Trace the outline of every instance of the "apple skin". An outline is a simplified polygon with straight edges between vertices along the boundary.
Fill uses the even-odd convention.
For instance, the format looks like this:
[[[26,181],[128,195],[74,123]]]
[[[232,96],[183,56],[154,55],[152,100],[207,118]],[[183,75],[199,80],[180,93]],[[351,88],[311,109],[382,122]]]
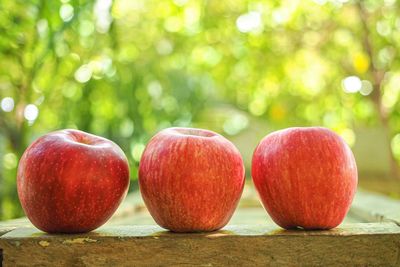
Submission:
[[[252,161],[252,173],[253,181],[264,207],[275,222],[283,228],[288,229],[294,228],[313,229],[330,229],[339,225],[343,220],[349,209],[357,187],[358,180],[356,163],[353,154],[343,139],[329,129],[318,127],[298,127],[274,132],[266,136],[259,144],[254,153]]]
[[[129,169],[126,157],[120,148],[110,140],[77,130],[61,130],[44,135],[31,144],[24,153],[19,163],[17,178],[18,197],[27,216],[34,225],[41,230],[50,233],[79,233],[88,232],[97,228],[106,222],[113,214],[127,194],[129,183]]]
[[[155,221],[162,227],[175,232],[200,232],[213,231],[221,228],[226,225],[232,216],[242,194],[245,175],[243,161],[239,152],[233,144],[222,136],[211,131],[201,129],[176,127],[163,130],[154,136],[147,145],[140,162],[139,169],[139,182],[141,194],[148,209]]]

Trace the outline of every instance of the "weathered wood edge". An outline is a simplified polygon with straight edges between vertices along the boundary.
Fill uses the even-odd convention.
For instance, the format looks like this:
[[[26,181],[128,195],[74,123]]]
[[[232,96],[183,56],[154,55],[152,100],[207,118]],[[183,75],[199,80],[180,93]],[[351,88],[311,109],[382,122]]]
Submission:
[[[288,231],[272,226],[229,226],[220,231],[208,233],[182,234],[172,233],[155,226],[117,226],[103,227],[91,233],[74,235],[52,235],[41,232],[31,227],[15,229],[0,237],[0,246],[3,250],[3,266],[76,266],[172,266],[180,265],[193,266],[266,266],[272,265],[289,266],[308,265],[319,266],[335,265],[350,266],[400,266],[400,227],[392,223],[358,223],[344,225],[338,228],[327,231],[312,231],[294,230]]]
[[[9,226],[5,225],[0,225],[0,237],[9,232],[17,228],[16,226],[11,226],[13,225]]]
[[[400,201],[388,197],[383,195],[365,191],[361,190],[358,190],[349,212],[351,216],[367,222],[392,222],[400,226]]]
[[[14,230],[16,227],[1,227],[0,230],[0,237],[5,234],[9,232],[10,231]]]

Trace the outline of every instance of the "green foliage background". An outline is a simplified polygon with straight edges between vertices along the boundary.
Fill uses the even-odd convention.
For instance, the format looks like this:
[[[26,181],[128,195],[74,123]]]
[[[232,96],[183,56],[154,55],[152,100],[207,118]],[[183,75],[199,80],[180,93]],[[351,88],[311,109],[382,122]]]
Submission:
[[[122,147],[131,162],[132,179],[136,179],[138,161],[146,143],[156,131],[171,126],[207,126],[207,117],[218,115],[206,111],[223,104],[260,119],[276,128],[298,125],[322,125],[334,129],[352,145],[355,138],[353,128],[367,126],[384,128],[391,152],[392,174],[396,176],[400,150],[399,54],[400,34],[399,2],[394,0],[378,1],[371,0],[357,1],[320,0],[254,1],[250,0],[220,1],[178,0],[173,1],[139,0],[110,0],[14,1],[0,0],[0,100],[4,100],[0,112],[0,220],[23,215],[16,193],[15,177],[18,160],[31,141],[47,132],[62,128],[76,128],[112,139]],[[225,114],[226,119],[217,130],[226,135],[235,135],[249,126],[246,120]],[[350,94],[342,82],[348,76],[356,76],[356,88],[363,81],[361,87]],[[30,120],[25,107],[31,104],[38,108],[38,116]],[[10,103],[10,96],[15,104],[10,112]]]

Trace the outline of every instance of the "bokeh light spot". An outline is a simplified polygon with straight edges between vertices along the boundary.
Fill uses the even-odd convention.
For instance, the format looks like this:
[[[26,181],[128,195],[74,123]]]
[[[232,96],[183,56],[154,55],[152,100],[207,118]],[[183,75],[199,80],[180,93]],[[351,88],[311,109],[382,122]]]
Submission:
[[[127,118],[120,124],[120,132],[122,136],[126,138],[131,136],[133,134],[134,130],[134,125],[133,121]]]
[[[162,39],[156,44],[156,48],[157,52],[161,55],[167,55],[171,54],[173,50],[173,46],[171,42],[170,41],[166,39]]]
[[[85,37],[89,36],[94,32],[95,28],[93,23],[89,20],[84,20],[80,22],[79,27],[79,33],[80,35]]]
[[[355,93],[359,91],[362,87],[362,83],[360,79],[356,76],[350,76],[343,79],[342,84],[342,85],[344,92],[349,93]]]
[[[110,27],[112,21],[112,17],[110,13],[111,6],[112,4],[112,0],[97,0],[94,6],[94,12],[96,19],[96,30],[100,33],[107,33]]]
[[[152,81],[148,84],[147,89],[148,92],[151,97],[157,99],[162,95],[162,91],[163,89],[161,85],[158,81],[154,80],[155,81]]]
[[[224,132],[225,132],[230,135],[234,135],[237,134],[244,129],[247,128],[249,122],[247,117],[245,115],[241,114],[237,114],[226,120],[223,126]]]
[[[6,112],[11,112],[14,108],[14,102],[13,98],[10,97],[6,97],[2,99],[1,104],[1,109]]]
[[[64,22],[68,22],[69,21],[73,18],[74,14],[74,7],[69,4],[62,4],[60,8],[59,14],[61,18]]]
[[[400,160],[400,133],[396,134],[392,139],[391,142],[391,146],[393,153],[396,158]]]
[[[3,163],[4,168],[9,169],[13,169],[17,167],[17,156],[13,153],[8,153],[4,155],[3,160],[4,160]]]
[[[360,92],[360,94],[365,96],[369,95],[373,91],[373,87],[372,83],[367,80],[363,80],[362,82],[362,86],[359,92]]]
[[[24,112],[24,118],[29,121],[32,121],[36,120],[39,114],[39,111],[36,105],[32,104],[29,104],[25,107]]]
[[[236,25],[239,31],[245,33],[250,32],[256,30],[261,27],[262,21],[260,12],[252,11],[238,17],[236,21]]]
[[[89,81],[91,79],[92,75],[92,71],[90,67],[86,64],[84,64],[76,71],[74,76],[77,81],[81,83],[85,83]]]

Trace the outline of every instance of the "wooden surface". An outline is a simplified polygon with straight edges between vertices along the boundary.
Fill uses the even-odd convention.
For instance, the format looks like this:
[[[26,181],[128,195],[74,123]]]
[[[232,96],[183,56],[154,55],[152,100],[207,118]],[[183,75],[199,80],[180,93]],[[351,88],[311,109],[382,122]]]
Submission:
[[[5,234],[10,231],[15,229],[15,227],[6,227],[2,226],[0,229],[0,236],[4,235]]]
[[[32,228],[21,228],[4,234],[0,239],[0,245],[3,249],[4,266],[44,266],[48,265],[57,266],[210,266],[260,266],[275,265],[288,266],[309,265],[322,266],[335,265],[348,266],[352,265],[365,266],[400,266],[400,227],[392,223],[373,223],[371,224],[350,224],[331,231],[286,231],[273,226],[230,226],[220,231],[210,233],[188,234],[176,234],[168,232],[156,226],[110,226],[101,228],[96,231],[82,235],[49,235]]]
[[[383,195],[364,191],[359,189],[356,194],[350,210],[342,224],[355,223],[380,222],[393,222],[400,225],[400,201],[392,199]],[[247,184],[237,210],[235,212],[228,225],[251,225],[274,224],[272,220],[268,215],[261,205],[256,192],[253,186]],[[113,217],[108,223],[108,225],[126,225],[130,224],[139,225],[143,225],[156,224],[145,207],[140,194],[130,194]],[[25,219],[24,225],[31,225]]]
[[[0,257],[4,266],[183,266],[340,266],[400,266],[400,228],[399,224],[400,202],[380,195],[359,191],[356,196],[351,209],[343,224],[337,228],[329,231],[285,231],[276,226],[262,208],[252,187],[247,187],[239,206],[229,224],[220,231],[210,233],[188,234],[174,234],[156,226],[153,220],[144,206],[139,194],[130,194],[115,215],[106,225],[91,233],[78,235],[48,235],[36,229],[24,218],[0,223]]]
[[[238,207],[228,225],[253,225],[274,224],[272,220],[260,204],[257,194],[254,188],[251,184],[247,183]],[[147,225],[156,224],[155,222],[147,210],[139,193],[135,192],[128,195],[115,214],[107,223],[107,225]],[[0,229],[3,227],[13,228],[20,227],[33,226],[25,216],[24,218],[0,222]],[[356,215],[350,212],[343,223],[350,223],[369,222],[364,218]],[[362,198],[361,198],[356,201],[362,201]]]
[[[368,193],[364,191],[359,190],[356,195],[354,202],[353,202],[349,216],[353,216],[351,217],[371,222],[391,222],[395,223],[400,227],[400,201],[392,199],[386,196],[378,194]]]

